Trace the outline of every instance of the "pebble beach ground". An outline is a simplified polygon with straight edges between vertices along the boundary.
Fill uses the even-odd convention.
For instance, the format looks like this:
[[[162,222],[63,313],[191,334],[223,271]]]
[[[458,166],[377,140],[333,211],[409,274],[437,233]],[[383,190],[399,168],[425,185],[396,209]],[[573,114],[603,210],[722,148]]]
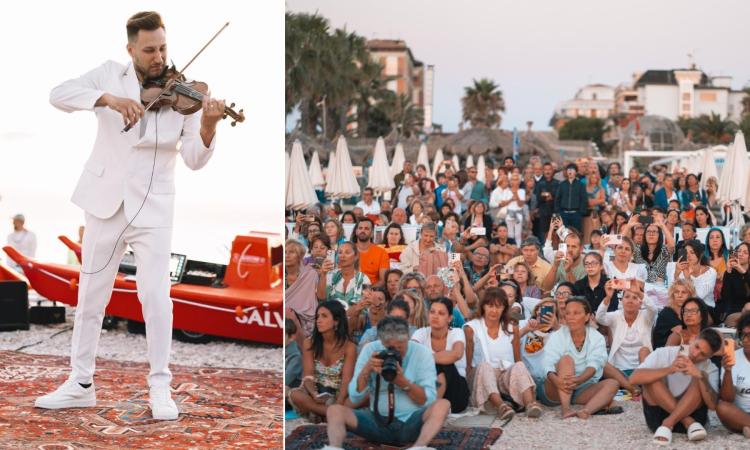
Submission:
[[[750,450],[750,441],[741,435],[730,433],[721,425],[715,413],[709,413],[708,439],[697,443],[688,442],[685,435],[675,433],[671,446],[660,446],[652,443],[653,433],[646,427],[640,402],[632,401],[617,402],[624,408],[623,414],[595,416],[587,420],[575,418],[563,420],[559,418],[559,410],[545,407],[542,419],[527,419],[524,414],[520,414],[504,427],[503,434],[491,448],[495,450],[504,449],[572,449],[600,450],[611,449],[723,449]],[[501,422],[485,415],[448,420],[447,426],[485,426],[500,427]],[[296,427],[309,423],[301,419],[287,421],[285,434],[289,435]]]
[[[226,339],[217,338],[206,344],[184,343],[173,338],[171,364],[206,367],[217,367],[270,370],[279,372],[279,381],[282,382],[283,360],[283,347]],[[0,350],[16,350],[31,354],[39,354],[69,356],[74,311],[74,307],[66,307],[66,323],[50,325],[31,325],[30,330],[0,332]],[[116,329],[102,331],[98,349],[98,357],[123,361],[147,362],[145,335],[127,332],[125,321],[121,321]]]

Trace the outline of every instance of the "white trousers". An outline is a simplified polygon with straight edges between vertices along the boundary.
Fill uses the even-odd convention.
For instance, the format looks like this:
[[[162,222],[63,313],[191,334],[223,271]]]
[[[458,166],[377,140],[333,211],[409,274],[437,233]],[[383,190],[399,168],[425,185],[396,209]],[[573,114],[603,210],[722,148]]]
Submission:
[[[126,227],[127,222],[122,205],[115,215],[107,219],[100,219],[87,213],[82,246],[82,266],[71,348],[71,378],[80,383],[91,383],[94,375],[96,353],[106,306],[110,300],[115,277],[122,257],[128,244],[133,250],[137,267],[137,292],[146,326],[147,355],[150,365],[148,380],[149,386],[169,386],[172,376],[168,366],[170,357],[173,319],[170,292],[169,264],[170,260],[172,228],[144,228]],[[88,275],[82,272],[96,272]]]
[[[523,210],[509,210],[506,217],[506,223],[508,230],[508,236],[516,240],[516,245],[520,247],[522,241],[523,221]]]

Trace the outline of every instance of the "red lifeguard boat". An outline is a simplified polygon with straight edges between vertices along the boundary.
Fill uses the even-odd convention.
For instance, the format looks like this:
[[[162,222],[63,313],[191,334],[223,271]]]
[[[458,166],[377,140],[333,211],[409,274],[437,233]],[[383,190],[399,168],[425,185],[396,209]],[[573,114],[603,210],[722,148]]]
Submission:
[[[282,275],[283,252],[280,237],[276,234],[252,232],[246,235],[238,235],[233,242],[231,256],[222,278],[208,285],[192,284],[186,280],[171,287],[173,304],[174,328],[190,335],[210,335],[279,345],[283,344],[283,298]],[[7,246],[2,249],[22,268],[31,286],[42,297],[72,306],[77,305],[79,268],[75,266],[40,262],[24,256],[11,247]],[[143,322],[140,302],[137,297],[136,282],[122,273],[118,273],[106,314],[138,322]],[[66,238],[60,239],[78,255],[80,261],[80,245]],[[0,277],[4,273],[0,267]]]

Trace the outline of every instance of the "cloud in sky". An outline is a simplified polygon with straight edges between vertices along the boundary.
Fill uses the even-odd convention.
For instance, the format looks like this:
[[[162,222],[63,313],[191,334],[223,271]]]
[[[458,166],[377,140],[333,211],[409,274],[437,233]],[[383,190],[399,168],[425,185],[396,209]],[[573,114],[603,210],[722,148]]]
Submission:
[[[287,10],[295,12],[318,12],[329,19],[333,27],[344,27],[368,38],[396,38],[405,40],[418,60],[435,65],[434,121],[449,131],[456,130],[461,117],[460,98],[472,78],[489,77],[498,82],[506,98],[507,108],[502,127],[525,127],[526,120],[533,120],[535,128],[546,128],[556,103],[573,97],[577,89],[588,83],[617,84],[630,81],[633,73],[653,69],[681,68],[688,65],[688,53],[694,52],[697,64],[710,75],[733,75],[733,88],[738,89],[750,81],[750,67],[746,56],[750,33],[746,20],[750,12],[750,2],[738,0],[718,0],[708,3],[695,1],[675,0],[617,2],[596,0],[540,1],[479,0],[466,2],[382,0],[377,1],[287,0]]]

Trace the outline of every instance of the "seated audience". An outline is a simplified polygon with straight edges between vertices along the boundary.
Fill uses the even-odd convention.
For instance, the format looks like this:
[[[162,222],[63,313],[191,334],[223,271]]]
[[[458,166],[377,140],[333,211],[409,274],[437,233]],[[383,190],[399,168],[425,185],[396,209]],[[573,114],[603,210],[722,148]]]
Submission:
[[[720,379],[721,383],[720,398],[716,410],[718,416],[722,424],[731,432],[743,434],[745,438],[750,439],[750,311],[742,314],[737,323],[737,334],[741,345],[734,352],[728,351],[723,355]],[[734,346],[724,347],[730,351]]]

